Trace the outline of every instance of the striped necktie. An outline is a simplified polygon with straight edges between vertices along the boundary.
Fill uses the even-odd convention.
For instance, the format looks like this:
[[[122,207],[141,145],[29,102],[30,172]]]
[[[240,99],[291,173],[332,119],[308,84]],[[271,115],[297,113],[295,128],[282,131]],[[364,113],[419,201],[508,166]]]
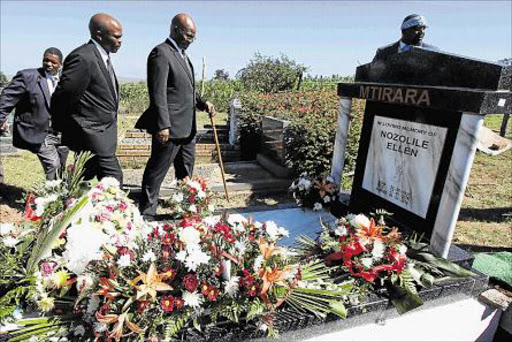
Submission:
[[[110,58],[110,56],[108,56],[107,61],[107,70],[111,79],[114,90],[114,92],[117,99],[117,92],[116,88],[115,75],[114,71]]]

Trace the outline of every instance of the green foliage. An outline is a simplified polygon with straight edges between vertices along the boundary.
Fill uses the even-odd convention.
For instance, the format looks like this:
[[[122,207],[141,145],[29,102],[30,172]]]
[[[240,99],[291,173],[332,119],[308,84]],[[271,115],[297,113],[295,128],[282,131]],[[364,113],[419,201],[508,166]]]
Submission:
[[[229,112],[229,101],[233,98],[235,94],[241,91],[243,87],[240,81],[236,80],[211,79],[213,80],[206,81],[204,85],[204,91],[203,98],[209,101],[214,104],[218,112]]]
[[[238,71],[237,77],[242,83],[247,91],[253,91],[267,93],[274,93],[282,91],[288,91],[297,89],[303,74],[307,69],[306,67],[289,58],[283,54],[279,57],[275,58],[270,56],[264,56],[257,52],[246,67]]]
[[[125,114],[129,113],[132,114],[141,114],[148,108],[149,104],[149,97],[146,84],[145,82],[140,82],[138,83],[130,83],[122,84],[120,88],[120,107],[119,114]]]
[[[330,170],[336,132],[339,107],[339,99],[335,91],[314,91],[310,92],[289,92],[274,94],[260,94],[252,92],[241,94],[240,99],[243,106],[239,117],[239,128],[241,142],[244,137],[249,137],[253,140],[258,138],[261,133],[261,118],[266,115],[292,121],[291,125],[285,130],[286,165],[293,170],[294,176],[298,176],[303,172],[310,174],[318,174],[329,173]],[[344,174],[353,172],[357,155],[358,144],[364,109],[364,101],[354,100],[353,107],[353,117],[349,131],[346,149],[346,158]],[[343,187],[348,187],[349,181],[345,179]]]
[[[9,82],[9,81],[4,73],[0,71],[0,87],[6,87]]]
[[[170,338],[176,335],[189,321],[191,319],[192,313],[191,311],[184,311],[186,312],[172,314],[173,316],[166,320],[165,324],[164,333],[165,338]]]
[[[216,80],[228,80],[229,78],[229,73],[223,69],[219,69],[215,70],[213,79]]]

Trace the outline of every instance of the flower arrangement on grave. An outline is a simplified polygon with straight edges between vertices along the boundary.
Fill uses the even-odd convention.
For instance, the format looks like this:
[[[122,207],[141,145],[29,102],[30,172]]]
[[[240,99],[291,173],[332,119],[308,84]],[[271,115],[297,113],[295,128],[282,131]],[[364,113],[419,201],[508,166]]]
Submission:
[[[170,208],[172,217],[178,219],[192,215],[198,215],[202,217],[205,217],[212,214],[214,210],[213,199],[213,195],[207,184],[207,181],[203,178],[194,175],[191,179],[187,178],[184,180],[174,181],[172,185],[175,190],[172,196],[171,196],[164,201],[164,206]]]
[[[237,322],[244,318],[246,326],[265,331],[268,336],[276,336],[275,313],[285,307],[300,311],[309,311],[320,317],[330,314],[346,317],[345,303],[351,292],[352,282],[335,284],[331,275],[332,270],[319,259],[311,257],[301,261],[287,248],[277,246],[278,240],[289,232],[270,221],[261,223],[231,215],[218,218],[191,216],[171,224],[145,222],[134,205],[119,188],[119,184],[112,178],[105,178],[95,184],[64,181],[57,186],[48,184],[30,200],[27,208],[35,212],[20,225],[2,224],[0,228],[0,270],[3,276],[0,282],[0,325],[15,319],[16,329],[0,333],[19,340],[42,340],[66,338],[76,341],[94,339],[100,341],[134,341],[146,338],[154,340],[168,339],[189,327],[204,331],[224,321]],[[43,317],[20,319],[20,315],[35,310]],[[54,192],[74,195],[68,198],[64,195],[53,196]],[[74,169],[79,175],[81,166]]]
[[[295,199],[298,206],[311,209],[315,211],[330,207],[332,203],[336,200],[339,192],[339,187],[334,183],[334,179],[330,176],[322,175],[310,175],[304,172],[291,184],[290,189]]]
[[[427,251],[427,245],[419,242],[417,236],[413,235],[405,240],[396,227],[390,227],[386,225],[384,217],[390,214],[383,211],[379,211],[371,217],[362,214],[356,215],[350,214],[337,220],[333,227],[322,222],[322,231],[316,240],[306,236],[300,236],[297,240],[297,248],[303,256],[311,255],[322,256],[326,265],[338,268],[338,275],[355,279],[355,285],[354,290],[362,297],[369,292],[382,288],[386,288],[392,302],[400,314],[407,312],[423,304],[422,300],[418,294],[418,288],[431,288],[436,281],[444,280],[448,277],[462,277],[475,275],[473,273],[453,263],[441,258],[437,258]]]

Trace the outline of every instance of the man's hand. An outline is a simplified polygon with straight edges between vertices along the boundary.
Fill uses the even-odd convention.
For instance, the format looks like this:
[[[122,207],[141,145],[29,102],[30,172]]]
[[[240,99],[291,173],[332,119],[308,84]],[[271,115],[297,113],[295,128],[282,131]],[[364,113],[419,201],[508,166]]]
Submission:
[[[8,135],[9,133],[9,126],[7,121],[6,121],[2,124],[0,124],[0,135],[5,136],[3,135]]]
[[[207,101],[206,102],[206,110],[210,117],[214,118],[216,114],[216,110],[214,106],[211,102]]]
[[[160,143],[165,144],[169,139],[169,129],[164,129],[160,131],[155,135]]]

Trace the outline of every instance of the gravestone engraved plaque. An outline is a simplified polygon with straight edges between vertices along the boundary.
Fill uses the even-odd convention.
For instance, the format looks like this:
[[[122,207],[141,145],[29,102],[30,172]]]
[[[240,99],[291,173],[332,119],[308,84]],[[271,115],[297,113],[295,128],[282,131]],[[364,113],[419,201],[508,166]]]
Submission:
[[[375,116],[369,146],[368,155],[363,178],[362,187],[370,192],[414,213],[422,218],[426,218],[435,180],[446,135],[446,128],[403,120],[399,120],[381,116]],[[418,181],[417,175],[421,175],[421,182]]]

